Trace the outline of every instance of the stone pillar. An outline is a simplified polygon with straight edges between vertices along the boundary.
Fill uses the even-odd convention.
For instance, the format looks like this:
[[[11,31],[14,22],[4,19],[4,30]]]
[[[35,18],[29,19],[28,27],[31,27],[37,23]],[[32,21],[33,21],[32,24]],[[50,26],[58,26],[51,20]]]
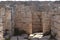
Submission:
[[[15,21],[14,22],[15,18],[16,10],[15,11],[15,6],[14,6],[12,7],[11,8],[11,24],[12,28],[11,32],[12,30],[12,35],[14,35],[14,31]]]
[[[3,37],[3,23],[4,11],[5,9],[1,7],[0,10],[0,40],[4,40]]]
[[[29,24],[29,26],[27,30],[26,30],[28,34],[32,34],[32,24],[33,23]]]
[[[46,13],[48,12],[42,12],[42,23],[43,29],[43,33],[48,32],[50,29],[50,17],[49,19],[50,16]]]
[[[11,8],[6,7],[5,10],[4,14],[5,12],[5,14],[3,18],[4,26],[3,30],[5,31],[7,29],[8,30],[8,34],[11,35],[12,34],[11,29],[12,29],[11,24]]]
[[[10,36],[12,33],[12,24],[10,23],[12,23],[11,19],[12,21],[11,16],[11,8],[6,8],[5,13],[6,13],[5,17],[6,21],[5,22],[6,24],[5,29],[8,29],[9,33]]]

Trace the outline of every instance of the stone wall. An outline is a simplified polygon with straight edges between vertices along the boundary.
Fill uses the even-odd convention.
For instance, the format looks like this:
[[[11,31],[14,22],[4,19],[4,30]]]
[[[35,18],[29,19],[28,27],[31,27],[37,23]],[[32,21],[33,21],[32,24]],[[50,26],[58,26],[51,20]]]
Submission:
[[[38,2],[22,2],[20,3],[20,2],[17,2],[14,4],[14,2],[11,3],[11,2],[6,2],[5,6],[6,6],[6,9],[5,12],[6,14],[5,14],[5,18],[4,18],[4,26],[6,27],[4,29],[8,29],[11,30],[12,29],[11,23],[12,25],[14,24],[14,27],[13,28],[15,27],[18,28],[19,30],[25,30],[26,32],[30,34],[30,33],[33,33],[33,32],[39,32],[43,30],[45,33],[47,30],[50,30],[50,27],[49,27],[49,18],[47,18],[48,17],[46,13],[42,13],[40,12],[40,6],[39,6],[40,4],[38,6]],[[11,11],[13,12],[13,10],[9,9],[12,8],[11,6],[13,6],[14,9],[16,9],[14,10],[15,12],[14,14],[12,12],[13,16],[10,13],[11,13]],[[46,5],[45,4],[41,7],[41,11],[42,11],[42,8],[43,8],[43,12],[44,12],[44,8],[43,7],[47,6],[45,9],[48,7],[47,4]],[[8,7],[10,7],[8,8]],[[14,16],[14,15],[16,15]],[[12,18],[12,20],[11,19]],[[14,20],[12,21],[12,20]],[[13,22],[14,21],[14,23]],[[4,2],[3,2],[4,3]],[[14,4],[14,5],[13,4]],[[45,5],[45,6],[44,5]],[[15,7],[15,8],[14,7]],[[43,15],[43,16],[42,15]],[[12,17],[11,16],[12,16]],[[10,17],[11,17],[11,18]],[[46,19],[45,19],[46,18]],[[48,21],[47,20],[48,20]],[[12,23],[13,23],[13,24]],[[48,23],[48,24],[47,23]]]
[[[36,10],[34,6],[37,6],[35,5],[30,5],[30,6],[23,4],[19,4],[21,5],[16,5],[16,10],[15,23],[15,27],[19,28],[20,30],[24,30],[29,33],[30,32],[31,33],[35,32],[39,32],[42,31],[41,21],[40,17],[41,19],[41,13],[37,11]],[[29,30],[29,31],[28,32],[28,30]]]
[[[32,16],[30,8],[30,6],[26,6],[23,4],[20,5],[18,5],[16,6],[16,10],[15,23],[15,27],[19,28],[19,30],[23,30],[27,31],[28,34],[29,32],[32,33]]]
[[[49,13],[45,12],[42,12],[42,21],[43,29],[43,33],[50,31],[51,26],[50,25],[51,20],[50,17]]]
[[[11,35],[12,35],[13,31],[12,33],[13,26],[12,28],[12,13],[11,8],[7,7],[5,7],[5,13],[4,11],[5,14],[3,20],[4,24],[2,25],[4,25],[3,29],[5,33],[5,30],[8,30],[8,34]]]
[[[58,40],[60,40],[60,13],[59,9],[60,11],[59,5],[60,7],[60,4],[55,4],[54,6],[56,7],[54,11],[53,9],[53,15],[52,13],[51,20],[52,20],[51,23],[51,32],[54,37]]]
[[[60,40],[60,33],[59,35],[60,31],[60,26],[59,28],[60,24],[60,15],[56,14],[58,15],[54,15],[52,18],[53,23],[51,28],[53,36],[55,35],[53,34],[57,35],[54,37],[58,40]]]
[[[32,18],[32,28],[33,30],[31,31],[36,32],[43,32],[42,21],[41,12],[35,11],[34,13],[33,11]]]
[[[10,2],[9,4],[5,5],[6,6],[6,9],[5,12],[7,13],[5,14],[5,19],[4,19],[5,21],[4,21],[5,23],[4,24],[5,25],[5,29],[10,29],[11,30],[12,29],[11,22],[13,23],[12,25],[14,24],[14,27],[13,28],[15,27],[18,28],[19,30],[25,30],[26,32],[30,34],[30,33],[33,33],[33,32],[40,32],[43,31],[43,32],[46,32],[50,30],[50,27],[49,27],[50,26],[49,23],[50,23],[50,18],[49,19],[50,15],[49,14],[47,14],[47,12],[44,12],[44,7],[45,9],[47,8],[48,9],[47,7],[49,6],[47,4],[46,5],[45,4],[41,7],[41,10],[40,10],[40,6],[39,6],[40,4],[38,5],[38,3],[37,2],[35,3],[34,2],[30,4],[30,2],[29,3],[28,2],[22,2],[20,3],[20,2],[15,3],[15,4],[14,3],[11,4]],[[10,9],[11,8],[11,6],[13,6],[13,8],[15,9],[14,11],[16,12],[14,14],[12,12],[13,16],[10,13],[11,13],[11,11],[13,12],[13,10]],[[13,22],[12,20],[14,20],[14,23]],[[14,4],[14,5],[12,5],[12,4]],[[14,15],[16,15],[14,16]],[[12,18],[12,20],[11,19]],[[45,6],[44,5],[45,5]],[[8,7],[9,7],[9,8]],[[15,7],[15,8],[14,8]],[[45,7],[46,7],[46,8]],[[43,9],[43,10],[42,10]],[[43,12],[44,12],[44,13]],[[12,17],[11,16],[12,16]],[[11,17],[11,18],[10,18]]]
[[[4,12],[5,9],[2,7],[0,7],[0,40],[4,40],[3,37],[3,29],[4,25],[3,27],[3,20],[4,14],[5,10]]]
[[[57,36],[56,36],[57,40],[59,40],[60,39],[60,34],[59,33],[60,33],[60,30],[59,29],[60,29],[59,25],[60,26],[60,9],[59,9],[60,7],[59,6],[60,6],[60,4],[59,3],[56,3],[54,2],[54,3],[52,2],[52,4],[51,5],[49,4],[50,2],[48,3],[48,2],[40,2],[41,3],[41,5],[40,4],[38,5],[39,2],[28,2],[26,3],[26,2],[17,2],[14,4],[14,2],[11,3],[11,2],[6,2],[6,4],[4,4],[4,1],[3,4],[4,4],[4,8],[2,7],[2,8],[0,7],[0,26],[1,26],[1,29],[0,30],[2,30],[2,29],[5,30],[5,29],[9,29],[10,32],[10,34],[12,30],[11,29],[12,29],[12,25],[20,30],[25,30],[28,33],[30,34],[30,33],[33,33],[33,32],[38,32],[43,30],[43,33],[48,32],[49,30],[52,30],[52,34],[54,35],[54,34],[57,34]],[[14,14],[13,13],[11,14],[11,12],[13,12],[13,10],[10,9],[12,5],[15,12]],[[3,32],[0,33],[3,35]],[[7,5],[9,5],[9,9]],[[55,15],[55,14],[58,14],[58,15]],[[14,18],[11,20],[11,18]],[[53,10],[54,12],[52,12]],[[4,13],[6,14],[4,15]],[[13,21],[15,22],[13,23]],[[14,8],[14,7],[16,7]],[[48,10],[48,9],[50,9]],[[48,11],[50,11],[48,12]],[[4,18],[2,19],[2,18]],[[2,21],[3,20],[3,22]],[[12,21],[12,20],[14,20]],[[53,20],[51,21],[51,20]],[[52,28],[50,29],[50,28]],[[0,5],[1,6],[1,5]],[[52,8],[52,9],[51,8]],[[51,10],[50,10],[51,9]],[[40,10],[40,11],[39,10]],[[47,11],[46,10],[47,10]],[[58,13],[59,13],[59,14]],[[12,14],[13,14],[13,15]],[[53,15],[54,14],[54,15]],[[4,15],[4,16],[3,15]],[[52,19],[51,18],[52,18]],[[13,23],[13,24],[12,24]],[[14,24],[14,25],[13,24]],[[3,28],[4,27],[4,28]]]

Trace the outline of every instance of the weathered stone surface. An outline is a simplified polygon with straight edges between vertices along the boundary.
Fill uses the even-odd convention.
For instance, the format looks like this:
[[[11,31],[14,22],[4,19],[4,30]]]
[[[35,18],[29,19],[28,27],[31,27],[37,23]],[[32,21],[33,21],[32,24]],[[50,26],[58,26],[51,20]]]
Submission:
[[[44,33],[49,31],[51,27],[50,26],[50,16],[51,15],[47,14],[47,12],[42,12],[42,19],[43,31]]]
[[[0,22],[2,22],[3,21],[3,23],[0,23],[0,27],[3,27],[4,26],[4,31],[5,29],[9,29],[10,34],[13,28],[14,29],[14,27],[17,27],[19,30],[25,30],[26,32],[30,34],[34,32],[38,32],[39,31],[39,32],[43,30],[43,33],[44,33],[50,30],[52,30],[53,34],[57,32],[57,38],[58,38],[58,40],[59,40],[58,35],[60,36],[59,32],[60,33],[60,31],[58,31],[60,28],[59,26],[60,26],[60,15],[54,17],[56,19],[53,19],[54,21],[57,21],[57,22],[54,22],[54,26],[53,23],[52,23],[53,26],[51,27],[51,25],[50,25],[51,23],[50,22],[51,22],[51,19],[50,18],[52,15],[54,16],[53,14],[57,15],[56,14],[60,14],[59,12],[59,7],[57,7],[57,4],[54,4],[52,3],[53,6],[51,7],[51,5],[49,4],[50,2],[47,2],[45,3],[45,2],[42,2],[42,5],[41,4],[38,4],[39,2],[31,2],[31,3],[29,2],[30,5],[27,4],[26,2],[17,2],[15,3],[15,2],[13,2],[11,3],[11,2],[6,2],[4,6],[5,7],[5,11],[4,8],[0,8]],[[15,13],[12,13],[14,11],[12,10],[12,6],[15,12]],[[2,19],[1,17],[3,17],[3,20]],[[14,16],[11,15],[13,14]],[[6,14],[4,15],[4,13]],[[4,4],[4,2],[3,3]],[[59,4],[58,5],[59,6]],[[8,5],[6,6],[6,5]],[[14,8],[14,7],[16,7]],[[58,11],[58,13],[57,12]],[[14,23],[13,22],[14,21]],[[14,24],[14,26],[13,25]],[[56,27],[54,28],[54,27]],[[56,29],[56,28],[58,28]],[[1,29],[1,30],[3,30]],[[25,4],[24,3],[25,3]],[[14,4],[14,5],[13,5]],[[41,6],[40,5],[41,5]],[[55,9],[56,8],[56,9]],[[2,10],[1,10],[2,9]],[[14,14],[15,14],[15,15]],[[13,21],[12,21],[13,20]],[[53,22],[53,21],[52,22]],[[12,24],[13,23],[13,24]],[[3,24],[4,24],[4,25]],[[2,26],[3,25],[3,26]],[[51,29],[50,29],[51,28]],[[58,29],[58,30],[57,30]]]
[[[40,16],[41,13],[37,11],[35,12],[33,8],[35,6],[30,5],[32,6],[26,6],[23,4],[19,5],[18,6],[17,4],[16,9],[15,21],[15,25],[17,25],[14,27],[17,27],[21,30],[25,30],[26,32],[30,32],[26,30],[30,30],[31,34],[32,32],[32,28],[33,30],[33,32],[37,32],[42,30],[42,27],[40,21],[41,21]],[[33,10],[32,11],[32,9],[33,9]],[[41,29],[38,29],[39,28]],[[34,29],[35,29],[35,30],[34,31]]]
[[[60,39],[60,15],[55,15],[55,17],[54,15],[52,20],[53,22],[53,26],[51,28],[53,33],[53,37],[55,33],[56,36],[54,37],[58,40],[60,40],[59,37]]]
[[[3,37],[3,27],[4,27],[2,22],[3,22],[4,10],[4,8],[2,6],[0,10],[1,11],[0,14],[0,40],[4,40]],[[3,11],[2,12],[2,10],[3,10]]]

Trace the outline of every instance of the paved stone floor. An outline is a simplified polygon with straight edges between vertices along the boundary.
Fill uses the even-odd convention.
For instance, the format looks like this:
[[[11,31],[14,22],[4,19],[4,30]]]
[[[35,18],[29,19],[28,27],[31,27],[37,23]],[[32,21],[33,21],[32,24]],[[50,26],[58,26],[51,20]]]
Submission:
[[[50,35],[49,35],[39,38],[40,36],[37,38],[36,38],[33,36],[32,38],[27,37],[29,36],[26,34],[24,34],[20,36],[15,36],[11,37],[11,40],[28,40],[28,39],[29,38],[29,40],[53,40],[54,39],[50,39]],[[35,36],[41,35],[43,34],[40,34],[36,33],[39,34]]]
[[[10,39],[13,40],[29,40],[27,39],[23,39],[25,38],[18,36],[19,37],[15,36],[14,36]]]
[[[18,39],[17,38],[17,36],[13,36],[11,39],[11,40],[27,40],[29,39],[24,39],[23,37],[19,36],[18,35]],[[33,38],[29,40],[50,40],[49,39],[49,37],[51,36],[46,36],[39,39],[37,38]]]

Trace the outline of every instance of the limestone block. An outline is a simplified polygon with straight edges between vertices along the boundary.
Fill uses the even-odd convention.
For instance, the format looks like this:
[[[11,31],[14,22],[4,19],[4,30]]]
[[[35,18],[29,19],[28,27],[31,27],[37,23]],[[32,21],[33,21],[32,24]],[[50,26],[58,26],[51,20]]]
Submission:
[[[60,29],[60,24],[55,22],[54,21],[54,26],[58,29]]]
[[[0,26],[0,31],[3,31],[3,26]]]
[[[2,22],[2,18],[0,18],[0,24]]]
[[[50,25],[49,27],[50,23],[50,15],[46,14],[46,12],[42,12],[42,21],[43,29],[43,33],[44,33],[50,30]]]
[[[55,15],[53,20],[58,22],[60,23],[60,15]],[[57,20],[58,20],[59,21],[57,21]]]
[[[59,40],[60,40],[60,15],[56,15],[54,16],[53,17],[53,21],[52,19],[53,24],[51,29],[54,34],[52,35],[56,34],[56,39]]]
[[[3,26],[3,23],[0,23],[0,26]]]

